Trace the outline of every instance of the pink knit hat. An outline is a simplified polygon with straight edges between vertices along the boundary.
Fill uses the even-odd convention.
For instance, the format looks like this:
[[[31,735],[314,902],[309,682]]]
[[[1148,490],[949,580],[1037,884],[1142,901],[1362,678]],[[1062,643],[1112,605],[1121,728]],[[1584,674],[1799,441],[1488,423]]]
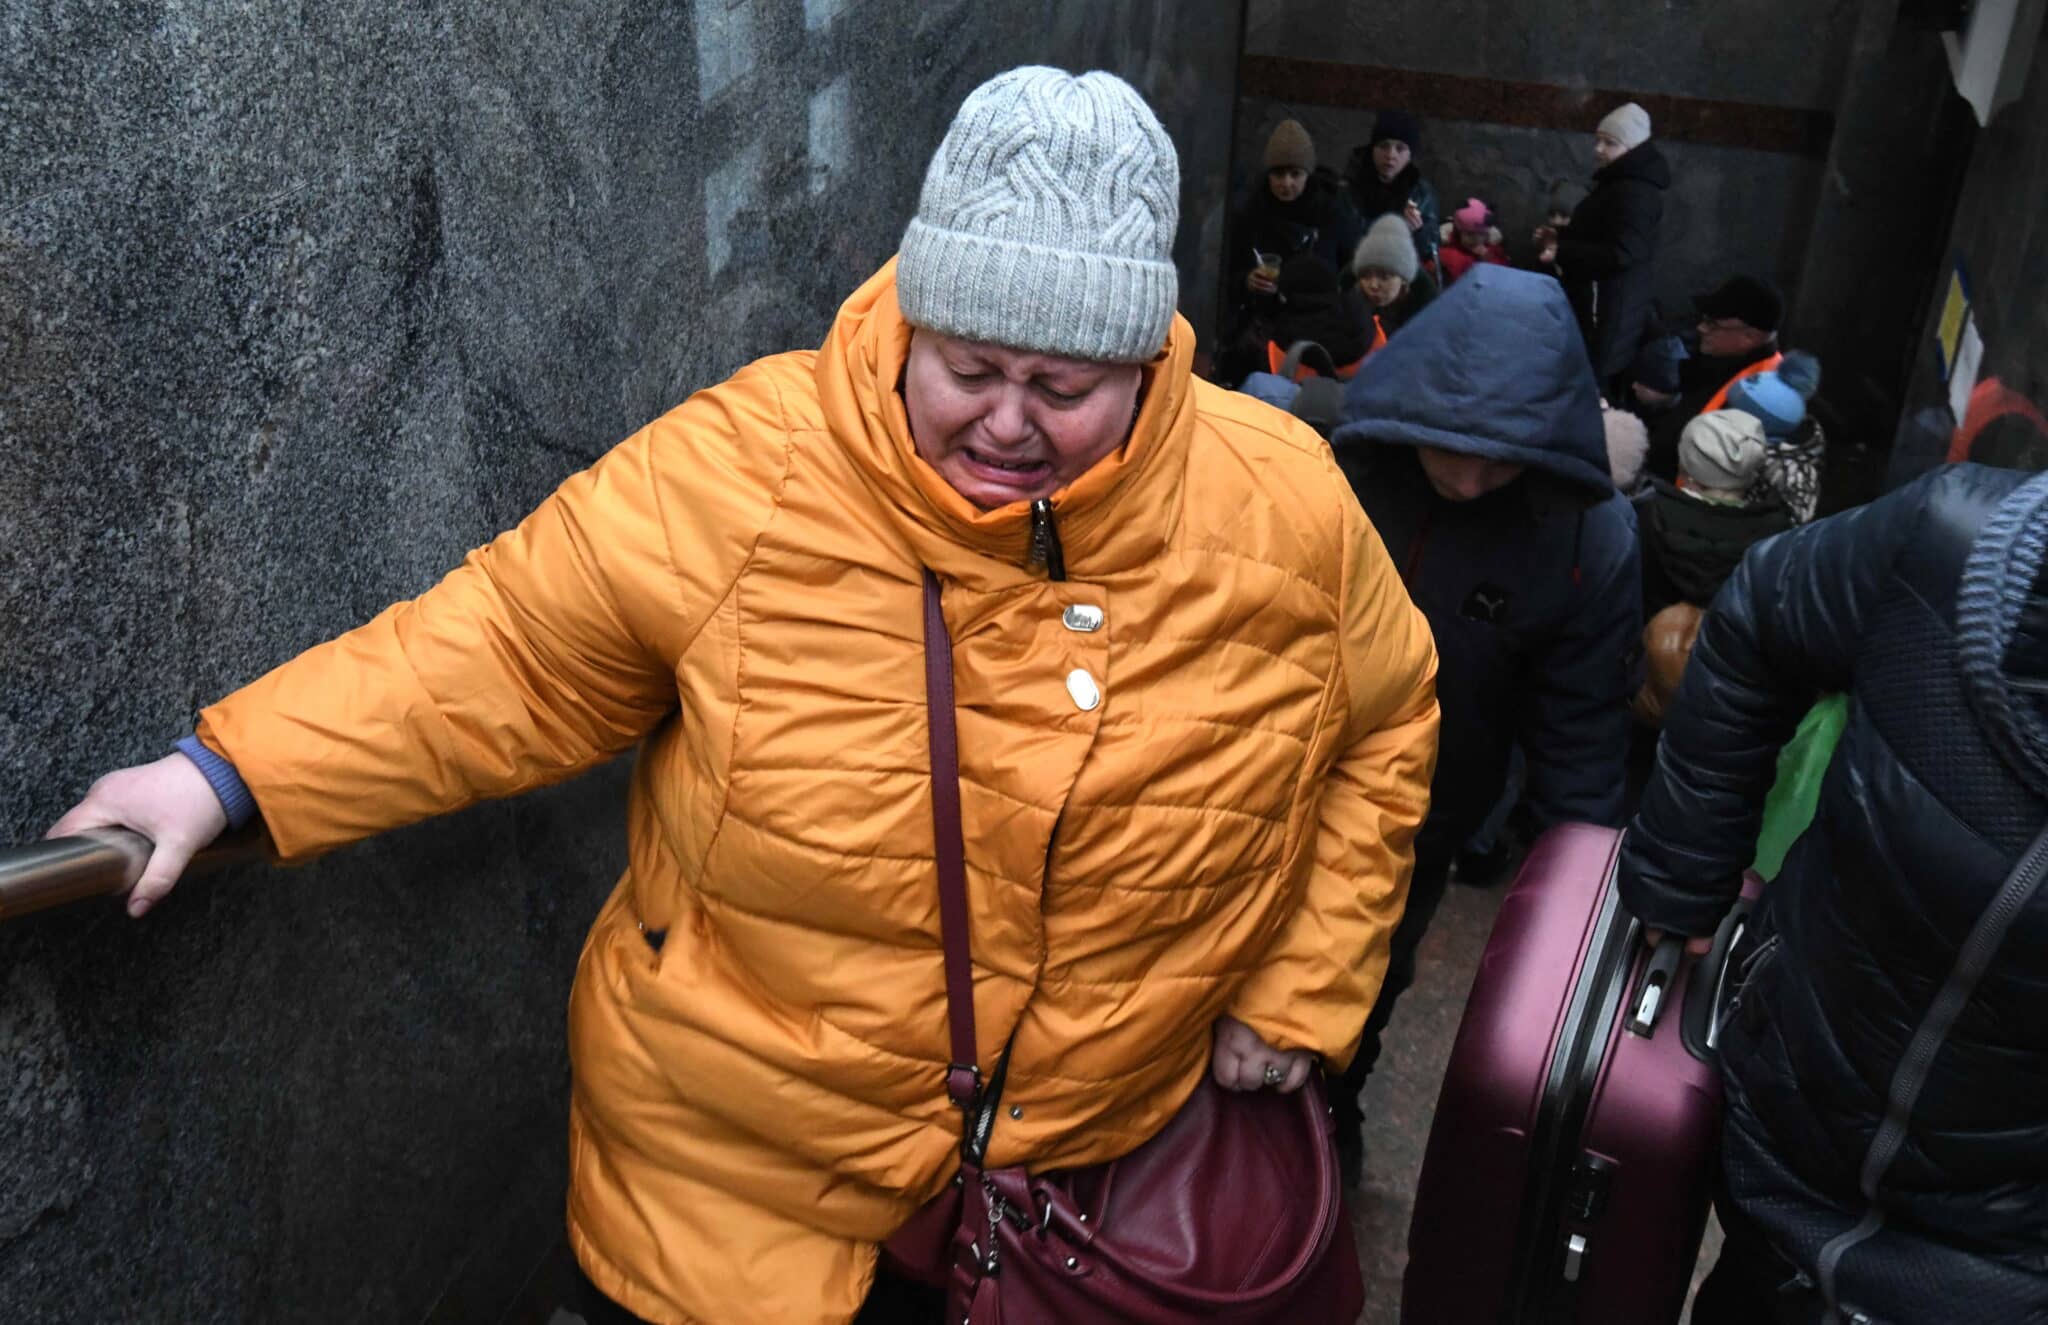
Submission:
[[[1472,231],[1483,231],[1490,225],[1491,212],[1483,201],[1475,197],[1468,199],[1465,205],[1454,212],[1451,217],[1461,229]]]

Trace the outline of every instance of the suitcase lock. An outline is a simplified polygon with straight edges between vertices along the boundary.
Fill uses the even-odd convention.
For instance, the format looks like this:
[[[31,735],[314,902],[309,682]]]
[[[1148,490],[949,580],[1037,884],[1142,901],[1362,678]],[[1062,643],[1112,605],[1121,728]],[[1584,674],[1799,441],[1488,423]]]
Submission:
[[[1609,1197],[1615,1165],[1609,1160],[1595,1154],[1584,1154],[1574,1166],[1566,1198],[1565,1211],[1568,1220],[1583,1229],[1597,1222],[1604,1213]],[[1567,1282],[1576,1283],[1580,1280],[1589,1244],[1588,1231],[1568,1232],[1565,1247],[1563,1277]]]

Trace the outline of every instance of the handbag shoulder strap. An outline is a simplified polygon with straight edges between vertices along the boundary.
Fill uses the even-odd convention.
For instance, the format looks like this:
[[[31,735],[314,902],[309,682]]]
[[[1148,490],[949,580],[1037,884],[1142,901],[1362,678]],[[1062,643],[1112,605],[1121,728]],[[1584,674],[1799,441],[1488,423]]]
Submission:
[[[1884,1224],[1884,1212],[1877,1196],[1884,1177],[1906,1142],[1911,1116],[1943,1044],[2013,924],[2048,875],[2048,828],[2043,829],[2020,859],[1988,907],[1979,916],[1959,952],[1956,963],[1912,1037],[1891,1081],[1885,1116],[1866,1153],[1860,1176],[1860,1188],[1869,1205],[1861,1222],[1824,1244],[1817,1256],[1817,1275],[1831,1325],[1842,1320],[1847,1310],[1839,1300],[1838,1278],[1840,1263],[1851,1249],[1877,1234]]]
[[[939,580],[928,568],[923,575],[923,632],[935,854],[937,867],[951,1055],[946,1080],[948,1097],[962,1109],[972,1111],[981,1093],[973,999],[972,963],[970,951],[951,642],[942,611]]]

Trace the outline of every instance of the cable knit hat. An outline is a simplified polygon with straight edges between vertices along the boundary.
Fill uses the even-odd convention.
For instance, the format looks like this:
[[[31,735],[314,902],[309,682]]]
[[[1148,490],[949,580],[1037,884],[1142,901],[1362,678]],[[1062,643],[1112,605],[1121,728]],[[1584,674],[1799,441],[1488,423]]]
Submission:
[[[1632,150],[1650,139],[1652,132],[1651,120],[1646,110],[1634,102],[1629,102],[1609,112],[1599,123],[1598,130],[1620,142],[1625,149]]]
[[[1267,171],[1289,167],[1312,173],[1316,163],[1316,153],[1312,138],[1304,126],[1298,120],[1286,119],[1277,126],[1268,140],[1264,156],[1264,166]]]
[[[918,210],[902,241],[897,277],[898,300],[909,323],[948,335],[1036,352],[1101,362],[1144,362],[1156,356],[1168,338],[1177,300],[1177,273],[1170,256],[1179,216],[1179,172],[1175,147],[1153,112],[1128,82],[1099,70],[1078,76],[1047,67],[1021,67],[997,76],[967,95],[927,171]]]
[[[1377,218],[1357,247],[1352,264],[1353,274],[1361,274],[1370,268],[1390,272],[1410,283],[1416,278],[1419,262],[1410,228],[1399,215],[1390,213]]]
[[[1766,445],[1762,424],[1752,415],[1730,408],[1700,414],[1686,425],[1679,440],[1677,457],[1680,470],[1701,488],[1726,492],[1746,492],[1762,463]]]

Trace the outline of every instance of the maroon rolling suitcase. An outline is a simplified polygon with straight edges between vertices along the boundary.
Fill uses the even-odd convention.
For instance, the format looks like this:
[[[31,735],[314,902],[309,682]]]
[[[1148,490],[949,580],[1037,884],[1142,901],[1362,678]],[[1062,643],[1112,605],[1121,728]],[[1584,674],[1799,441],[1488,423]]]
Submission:
[[[1401,1316],[1404,1325],[1595,1322],[1601,1325],[1666,1325],[1679,1320],[1698,1253],[1710,1196],[1710,1169],[1721,1104],[1720,1079],[1710,1060],[1718,986],[1746,904],[1724,922],[1712,956],[1685,964],[1680,940],[1646,952],[1638,923],[1621,908],[1614,880],[1620,832],[1580,824],[1552,829],[1533,848],[1498,912],[1454,1046],[1426,1150],[1409,1237]]]

